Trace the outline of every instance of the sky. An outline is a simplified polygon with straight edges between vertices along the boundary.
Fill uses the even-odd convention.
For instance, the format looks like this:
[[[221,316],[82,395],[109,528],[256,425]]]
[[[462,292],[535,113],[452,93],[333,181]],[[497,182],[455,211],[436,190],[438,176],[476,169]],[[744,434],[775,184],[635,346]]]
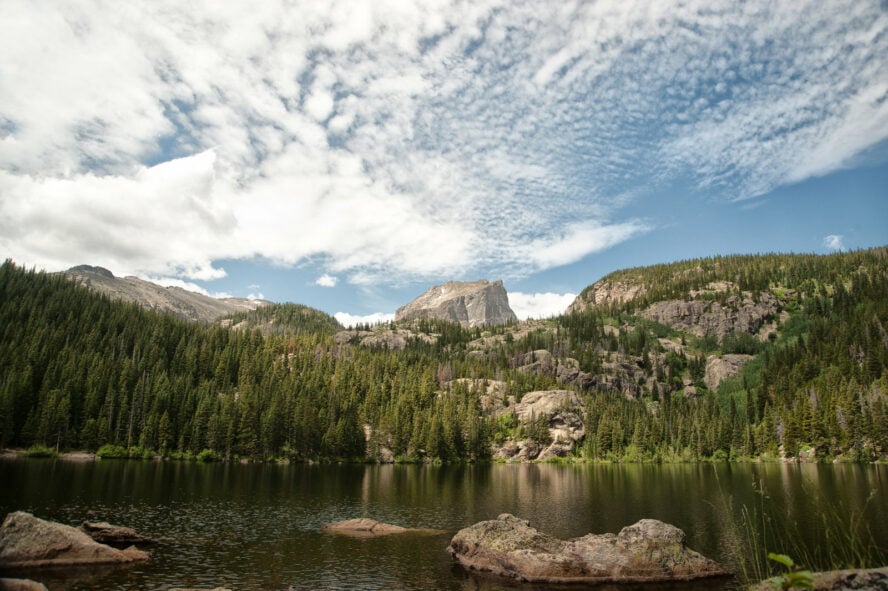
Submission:
[[[82,263],[218,296],[255,297],[308,304],[347,322],[382,320],[430,287],[450,280],[503,279],[518,317],[544,317],[561,312],[584,287],[617,269],[713,255],[772,252],[828,253],[888,244],[888,1],[815,1],[470,1],[421,0],[129,2],[1,0],[0,5],[0,256],[52,272]]]

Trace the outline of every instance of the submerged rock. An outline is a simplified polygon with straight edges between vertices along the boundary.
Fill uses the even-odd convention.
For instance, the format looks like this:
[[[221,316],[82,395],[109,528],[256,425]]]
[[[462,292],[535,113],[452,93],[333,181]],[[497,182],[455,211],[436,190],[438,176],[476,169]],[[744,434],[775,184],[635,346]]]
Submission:
[[[685,547],[685,532],[673,526],[653,519],[645,519],[622,529],[619,534],[592,534],[566,541],[547,535],[529,526],[529,522],[504,513],[495,520],[484,521],[459,531],[453,538],[448,550],[459,563],[469,570],[492,574],[522,582],[559,584],[568,583],[682,581],[700,578],[730,575],[723,566]]]
[[[377,537],[396,534],[404,534],[408,533],[432,535],[444,533],[443,530],[407,528],[395,525],[383,523],[369,518],[356,518],[328,524],[324,527],[323,531],[357,537]]]
[[[7,515],[0,527],[0,567],[30,567],[102,564],[120,564],[149,559],[149,554],[132,547],[123,550],[119,550],[97,542],[77,528],[37,518],[26,512],[15,512]]]
[[[115,545],[150,544],[156,542],[151,538],[143,535],[128,527],[113,525],[107,522],[93,522],[85,521],[81,524],[80,529],[95,541],[104,544]]]

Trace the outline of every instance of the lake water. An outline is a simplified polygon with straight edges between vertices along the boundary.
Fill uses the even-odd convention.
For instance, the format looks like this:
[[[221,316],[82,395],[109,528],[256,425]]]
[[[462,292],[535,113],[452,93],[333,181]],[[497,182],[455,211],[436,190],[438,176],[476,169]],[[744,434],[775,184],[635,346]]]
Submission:
[[[488,590],[517,589],[512,584],[468,575],[444,551],[453,533],[461,528],[506,512],[525,518],[542,531],[564,538],[618,530],[642,518],[656,518],[684,529],[690,547],[738,569],[737,556],[749,555],[752,546],[807,556],[816,568],[828,567],[837,532],[860,528],[854,539],[866,540],[869,560],[888,564],[888,467],[848,465],[629,465],[329,466],[212,464],[110,460],[86,463],[21,459],[0,461],[0,511],[26,510],[40,517],[75,525],[88,518],[132,527],[162,542],[150,548],[154,559],[147,564],[123,568],[96,568],[24,573],[47,584],[50,590],[165,590],[174,587],[228,587],[238,591],[304,589]],[[448,534],[359,539],[321,533],[325,523],[362,516],[404,526],[447,530]],[[693,585],[625,587],[619,589],[655,589],[734,588],[737,582],[706,582]]]

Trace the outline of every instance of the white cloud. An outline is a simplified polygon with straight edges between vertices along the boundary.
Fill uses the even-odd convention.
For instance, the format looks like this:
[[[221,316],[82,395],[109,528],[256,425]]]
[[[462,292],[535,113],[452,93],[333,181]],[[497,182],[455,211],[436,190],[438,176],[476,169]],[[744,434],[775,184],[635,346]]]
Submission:
[[[321,259],[327,271],[355,285],[470,274],[516,277],[575,261],[637,236],[655,224],[624,213],[631,196],[689,179],[705,193],[727,199],[746,198],[848,165],[863,152],[888,138],[888,14],[875,2],[840,3],[696,0],[678,4],[622,1],[568,4],[544,12],[539,5],[490,0],[457,5],[448,0],[225,3],[116,3],[7,0],[0,7],[0,250],[22,263],[61,268],[80,263],[102,264],[119,272],[208,280],[225,275],[214,260],[262,258],[284,266]]]
[[[828,235],[823,239],[823,243],[824,247],[830,250],[837,251],[842,251],[846,250],[844,243],[844,237],[841,235],[834,235]]]
[[[559,294],[555,293],[534,293],[508,292],[509,304],[520,320],[546,318],[564,313],[567,308],[576,298],[576,294],[572,293]]]
[[[338,282],[338,278],[334,276],[327,274],[323,274],[315,280],[315,285],[326,287],[335,287]]]
[[[368,324],[372,325],[390,321],[394,319],[394,313],[385,313],[379,312],[366,315],[354,315],[343,312],[337,312],[332,316],[345,327],[352,327],[358,324]]]

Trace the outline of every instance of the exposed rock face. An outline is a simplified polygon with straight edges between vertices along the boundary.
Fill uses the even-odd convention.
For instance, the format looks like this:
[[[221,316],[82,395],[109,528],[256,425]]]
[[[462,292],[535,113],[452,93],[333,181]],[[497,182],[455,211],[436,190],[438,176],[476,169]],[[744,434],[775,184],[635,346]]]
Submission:
[[[358,330],[348,330],[340,331],[335,334],[334,339],[337,344],[351,343],[369,347],[379,347],[394,351],[404,349],[412,341],[420,340],[429,343],[434,343],[437,338],[424,333],[414,332],[408,329],[400,328],[396,330],[382,328],[370,331]]]
[[[656,520],[646,519],[624,528],[617,534],[589,534],[580,538],[564,541],[545,534],[529,526],[529,522],[504,513],[495,520],[481,522],[459,531],[453,538],[447,551],[467,569],[491,574],[523,582],[556,584],[564,583],[642,582],[688,580],[729,574],[721,565],[686,547],[684,531]]]
[[[572,449],[585,435],[583,419],[585,408],[581,399],[576,392],[565,390],[527,392],[520,402],[506,407],[501,405],[496,411],[497,415],[514,412],[519,422],[526,426],[535,420],[539,420],[544,417],[549,430],[550,441],[546,444],[527,440],[523,441],[508,441],[503,445],[493,450],[494,456],[507,459],[533,460],[567,455]]]
[[[583,311],[592,307],[626,303],[644,295],[645,291],[644,287],[639,283],[614,282],[602,279],[583,291],[566,310],[567,314]]]
[[[737,374],[746,363],[754,357],[750,355],[734,354],[727,354],[720,357],[719,356],[711,355],[707,358],[704,381],[707,387],[711,391],[715,391],[722,381]]]
[[[768,292],[761,292],[756,302],[750,297],[733,295],[728,297],[723,304],[713,300],[670,300],[657,302],[639,312],[640,316],[697,336],[713,335],[719,337],[731,332],[743,332],[753,334],[770,318],[779,312],[779,303],[776,297]]]
[[[95,564],[121,564],[150,559],[148,554],[133,547],[123,550],[115,549],[95,541],[80,530],[66,525],[43,520],[23,511],[8,514],[0,527],[0,567],[22,567],[63,566]]]
[[[443,533],[442,530],[407,528],[395,525],[383,523],[369,518],[355,518],[326,525],[322,530],[326,532],[347,535],[357,537],[378,537],[397,534],[404,534],[409,533],[433,535]]]
[[[106,522],[92,522],[84,521],[80,528],[85,533],[97,542],[116,546],[138,544],[154,543],[154,540],[137,532],[131,528],[113,525]]]
[[[63,274],[94,291],[108,295],[111,299],[137,303],[144,308],[170,313],[186,319],[208,323],[227,314],[252,310],[268,303],[262,300],[252,300],[241,298],[215,298],[176,287],[164,287],[132,276],[120,278],[115,276],[107,269],[85,265],[80,265],[67,270]]]
[[[450,282],[430,288],[426,293],[396,311],[395,320],[426,318],[435,318],[457,323],[468,328],[489,325],[501,325],[517,321],[517,317],[509,306],[507,294],[501,280],[490,282],[485,280],[470,282]]]

